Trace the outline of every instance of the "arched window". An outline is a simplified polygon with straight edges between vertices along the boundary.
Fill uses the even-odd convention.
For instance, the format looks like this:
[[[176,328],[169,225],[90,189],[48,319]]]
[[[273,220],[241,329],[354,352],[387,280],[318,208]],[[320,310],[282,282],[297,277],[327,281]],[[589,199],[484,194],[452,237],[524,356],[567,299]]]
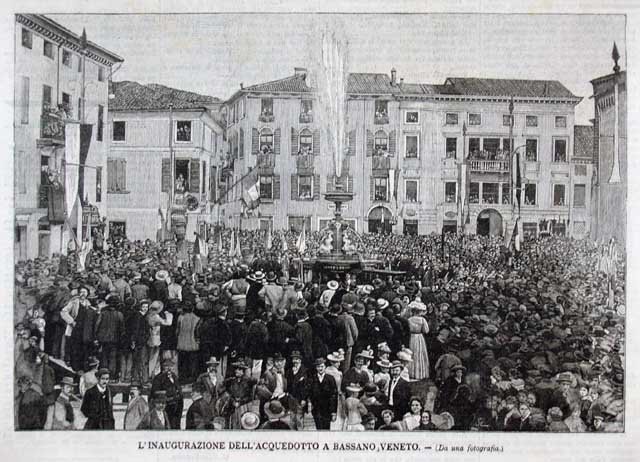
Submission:
[[[273,152],[273,134],[272,130],[268,128],[263,128],[260,133],[260,144],[259,148],[261,153],[266,154]]]
[[[300,154],[304,155],[313,153],[313,136],[310,130],[305,129],[300,132],[299,141],[299,146]]]
[[[382,130],[380,130],[375,133],[374,142],[374,155],[383,155],[388,153],[388,135]]]

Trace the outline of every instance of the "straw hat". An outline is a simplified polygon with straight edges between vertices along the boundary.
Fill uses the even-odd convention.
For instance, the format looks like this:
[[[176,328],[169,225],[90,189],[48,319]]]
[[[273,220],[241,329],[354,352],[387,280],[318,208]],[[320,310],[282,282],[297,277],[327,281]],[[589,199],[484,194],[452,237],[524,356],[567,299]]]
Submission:
[[[265,403],[264,407],[264,411],[266,415],[267,415],[269,419],[279,419],[283,417],[287,412],[279,400],[274,400],[269,402]]]
[[[336,280],[332,280],[327,283],[327,288],[330,290],[338,290],[339,286],[339,284]]]
[[[258,427],[260,423],[260,419],[258,415],[253,412],[249,411],[241,415],[240,422],[242,428],[246,430],[254,430]]]

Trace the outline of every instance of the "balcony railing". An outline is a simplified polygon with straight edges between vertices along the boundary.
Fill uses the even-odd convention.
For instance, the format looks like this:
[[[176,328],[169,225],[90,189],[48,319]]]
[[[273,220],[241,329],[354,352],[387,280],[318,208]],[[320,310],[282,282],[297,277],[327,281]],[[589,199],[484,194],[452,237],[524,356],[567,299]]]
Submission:
[[[388,157],[380,156],[376,156],[372,157],[372,169],[377,170],[386,170],[390,169],[391,161],[392,160]]]
[[[313,121],[313,115],[311,114],[304,114],[304,113],[299,115],[299,122],[302,123],[312,123]]]
[[[313,170],[314,166],[314,156],[307,154],[302,154],[297,156],[296,157],[296,168],[298,172],[302,174],[306,172],[307,173]]]
[[[389,119],[388,115],[382,115],[376,114],[374,118],[374,124],[379,125],[385,124],[389,124]]]
[[[509,161],[485,160],[470,160],[469,162],[470,172],[489,173],[509,173]]]
[[[64,143],[65,135],[65,126],[64,119],[57,113],[50,111],[43,111],[41,117],[40,132],[40,136],[42,139],[46,139],[58,141]]]
[[[261,113],[259,117],[259,121],[266,123],[269,123],[274,121],[275,119],[274,115],[271,113]]]
[[[258,154],[257,157],[257,166],[263,168],[274,168],[275,166],[275,155],[273,154]]]

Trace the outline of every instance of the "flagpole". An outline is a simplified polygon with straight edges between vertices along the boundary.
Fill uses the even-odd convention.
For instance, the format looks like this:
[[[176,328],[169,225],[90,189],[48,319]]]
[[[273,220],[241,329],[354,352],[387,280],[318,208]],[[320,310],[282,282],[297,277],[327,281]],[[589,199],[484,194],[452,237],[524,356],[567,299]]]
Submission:
[[[169,205],[167,209],[167,216],[165,217],[166,227],[167,232],[170,231],[171,227],[170,211],[174,200],[175,182],[175,162],[173,146],[173,104],[169,104],[169,139],[170,161],[170,182],[169,201]],[[163,236],[166,240],[168,236]]]

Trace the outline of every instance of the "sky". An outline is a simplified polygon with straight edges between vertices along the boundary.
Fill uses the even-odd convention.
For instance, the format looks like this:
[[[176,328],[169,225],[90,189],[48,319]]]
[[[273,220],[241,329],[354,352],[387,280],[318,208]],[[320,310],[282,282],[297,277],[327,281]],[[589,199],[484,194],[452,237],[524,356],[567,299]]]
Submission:
[[[611,53],[613,42],[617,42],[622,68],[626,70],[625,19],[623,15],[393,14],[289,14],[73,15],[54,14],[48,16],[80,35],[84,26],[89,39],[123,57],[125,61],[113,76],[114,81],[133,80],[142,83],[158,83],[225,99],[231,96],[242,83],[246,86],[292,75],[294,67],[310,67],[319,52],[322,31],[329,30],[348,43],[347,69],[352,72],[379,72],[389,74],[392,67],[409,83],[443,83],[446,77],[474,77],[560,80],[571,92],[585,99],[576,107],[576,122],[586,124],[593,116],[592,89],[589,80],[612,72]]]

